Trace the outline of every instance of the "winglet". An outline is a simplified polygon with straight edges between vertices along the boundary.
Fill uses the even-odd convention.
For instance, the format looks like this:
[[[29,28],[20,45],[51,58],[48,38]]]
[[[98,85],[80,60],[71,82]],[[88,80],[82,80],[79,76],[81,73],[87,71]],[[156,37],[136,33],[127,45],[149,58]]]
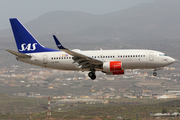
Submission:
[[[53,37],[58,48],[61,49],[66,49],[60,42],[54,34]]]

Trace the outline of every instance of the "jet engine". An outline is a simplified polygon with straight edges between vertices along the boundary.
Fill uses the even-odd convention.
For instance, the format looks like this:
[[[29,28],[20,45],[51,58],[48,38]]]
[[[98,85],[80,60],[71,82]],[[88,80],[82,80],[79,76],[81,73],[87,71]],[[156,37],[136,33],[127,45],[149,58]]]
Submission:
[[[119,75],[124,74],[124,70],[122,66],[122,62],[118,61],[112,61],[108,62],[104,62],[103,65],[103,72],[107,74],[105,75]]]

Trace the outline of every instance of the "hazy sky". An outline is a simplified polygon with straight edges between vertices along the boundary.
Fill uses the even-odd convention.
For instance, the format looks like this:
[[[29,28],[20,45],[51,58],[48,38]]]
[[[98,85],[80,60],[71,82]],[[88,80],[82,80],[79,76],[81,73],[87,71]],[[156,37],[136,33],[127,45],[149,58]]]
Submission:
[[[9,21],[8,19],[14,17],[18,18],[23,23],[34,19],[45,13],[52,11],[60,10],[69,11],[83,11],[88,13],[97,14],[103,14],[117,11],[131,7],[141,3],[151,2],[155,0],[0,0],[0,30],[11,27],[10,26]]]

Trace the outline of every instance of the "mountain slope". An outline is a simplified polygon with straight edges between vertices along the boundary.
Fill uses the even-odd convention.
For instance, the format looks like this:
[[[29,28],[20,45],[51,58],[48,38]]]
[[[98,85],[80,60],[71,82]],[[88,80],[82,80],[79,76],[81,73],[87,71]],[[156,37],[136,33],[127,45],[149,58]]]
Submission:
[[[152,49],[162,51],[170,55],[179,59],[180,43],[179,38],[180,40],[180,0],[155,0],[154,2],[141,4],[138,5],[125,10],[119,11],[112,13],[101,15],[94,15],[82,12],[62,11],[55,11],[47,13],[43,15],[36,19],[24,24],[28,29],[38,40],[42,44],[47,47],[54,48],[56,49],[56,47],[52,37],[53,34],[56,34],[63,44],[69,48],[74,49],[74,48],[85,49],[97,49],[101,48],[106,49],[120,49],[129,48],[148,49]],[[0,31],[0,44],[1,48],[0,50],[4,50],[6,48],[16,48],[11,29]]]
[[[125,10],[107,14],[103,15],[94,15],[82,12],[62,11],[56,11],[47,13],[43,15],[38,18],[27,23],[25,25],[32,33],[39,36],[51,34],[78,34],[78,36],[86,36],[84,35],[91,36],[100,37],[104,38],[104,36],[111,38],[116,37],[121,37],[124,39],[142,39],[147,37],[152,38],[156,37],[158,38],[180,38],[179,34],[180,32],[180,0],[156,0],[151,3],[141,4]],[[6,31],[0,31],[1,36],[7,36],[11,30]]]

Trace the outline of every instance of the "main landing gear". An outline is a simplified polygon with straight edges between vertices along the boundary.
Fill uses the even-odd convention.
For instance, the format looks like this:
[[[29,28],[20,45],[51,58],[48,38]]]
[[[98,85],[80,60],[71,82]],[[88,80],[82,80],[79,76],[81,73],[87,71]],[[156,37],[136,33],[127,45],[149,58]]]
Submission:
[[[156,76],[157,76],[157,74],[156,70],[154,70],[153,75]]]
[[[96,79],[95,70],[90,70],[92,71],[88,73],[88,76],[93,80],[95,80]]]

